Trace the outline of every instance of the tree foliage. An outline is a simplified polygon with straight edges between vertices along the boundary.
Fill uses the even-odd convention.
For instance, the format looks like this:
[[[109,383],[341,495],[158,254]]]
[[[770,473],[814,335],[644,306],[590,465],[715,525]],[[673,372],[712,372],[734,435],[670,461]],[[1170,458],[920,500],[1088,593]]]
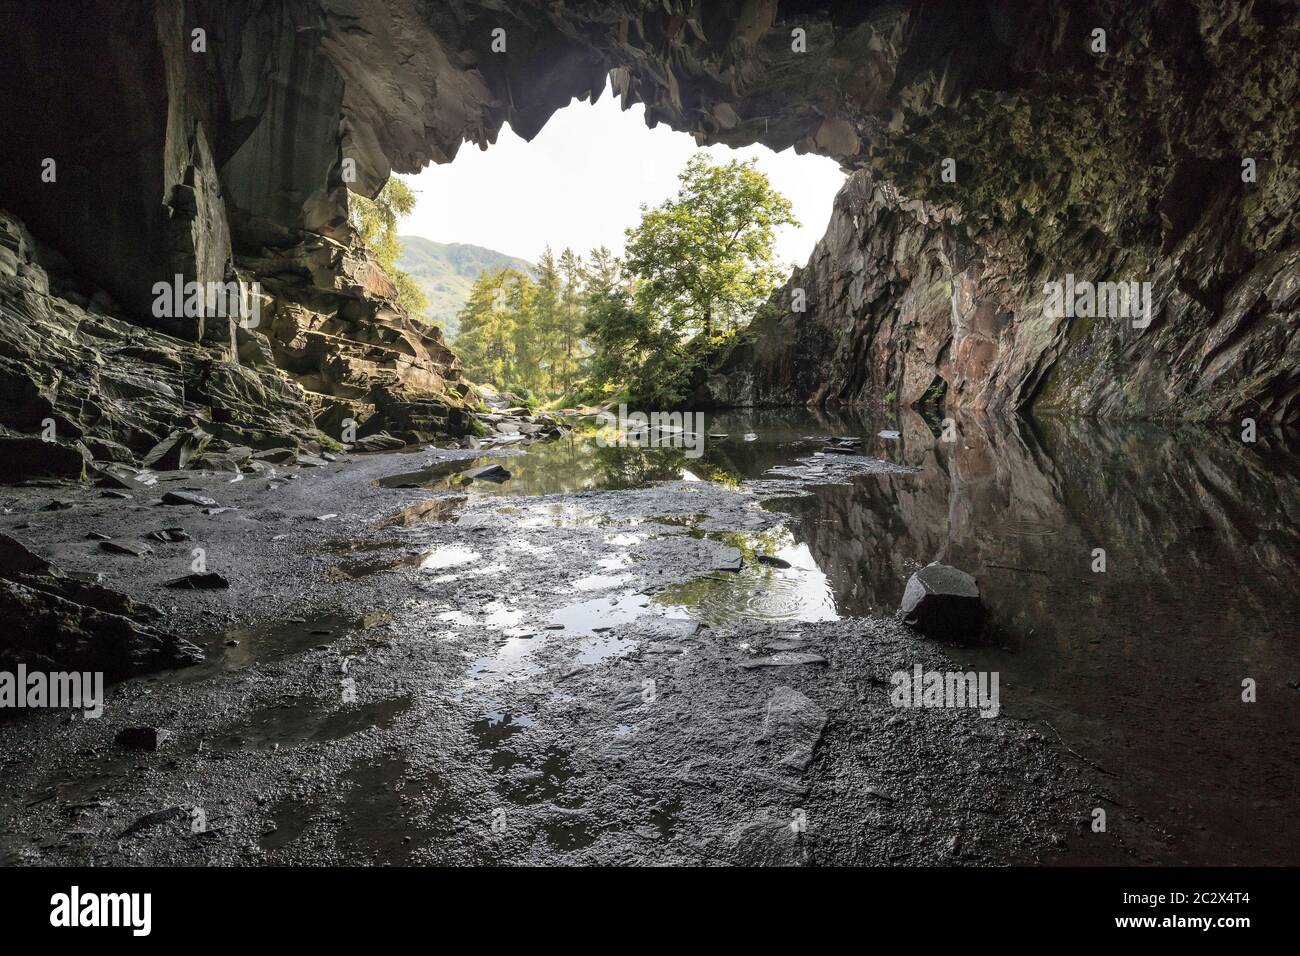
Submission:
[[[635,398],[658,404],[680,403],[698,366],[748,322],[781,282],[782,274],[772,257],[777,227],[796,223],[789,201],[775,190],[753,161],[712,164],[703,152],[692,157],[679,177],[678,195],[653,209],[643,207],[640,225],[629,230],[622,280],[595,302],[586,327],[596,352],[592,375],[596,382],[623,382]]]
[[[355,194],[349,195],[349,220],[358,240],[365,245],[393,282],[397,290],[397,301],[412,317],[421,318],[428,306],[427,297],[414,279],[395,264],[402,252],[397,229],[399,221],[413,212],[416,202],[415,192],[403,181],[392,175],[374,200]]]
[[[587,272],[581,256],[566,248],[558,259],[547,248],[532,275],[515,269],[500,269],[482,273],[475,282],[467,302],[459,314],[460,331],[453,344],[470,379],[490,383],[528,397],[554,397],[569,394],[584,376],[588,355],[581,333],[585,315]]]
[[[648,407],[670,407],[683,401],[696,371],[745,326],[770,297],[784,276],[773,260],[775,229],[795,222],[790,205],[752,161],[712,164],[703,152],[691,158],[680,175],[677,195],[654,209],[642,207],[641,223],[627,231],[626,259],[621,260],[604,246],[591,251],[586,261],[567,248],[557,257],[547,248],[532,275],[511,268],[480,274],[460,317],[460,333],[454,344],[470,378],[534,397],[581,396],[591,401],[621,390]]]

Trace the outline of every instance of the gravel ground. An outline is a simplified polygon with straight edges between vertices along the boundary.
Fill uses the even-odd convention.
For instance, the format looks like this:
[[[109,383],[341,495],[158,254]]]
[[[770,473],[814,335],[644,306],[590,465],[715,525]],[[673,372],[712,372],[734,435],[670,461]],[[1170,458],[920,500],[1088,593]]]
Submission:
[[[1066,751],[1042,726],[967,710],[894,708],[889,674],[914,667],[962,670],[959,651],[922,640],[891,619],[700,622],[661,600],[664,589],[702,576],[734,574],[742,558],[727,533],[758,534],[779,524],[757,487],[674,481],[641,489],[524,497],[482,494],[451,479],[423,488],[382,487],[378,479],[479,452],[427,451],[359,456],[314,468],[288,466],[271,479],[166,473],[157,490],[196,489],[226,510],[161,505],[157,497],[105,498],[98,488],[61,484],[3,489],[3,529],[70,572],[99,572],[106,584],[165,610],[167,627],[206,648],[208,663],[115,685],[99,720],[46,712],[6,719],[0,739],[0,861],[25,864],[864,864],[1149,863],[1163,860],[1164,838],[1108,793],[1106,779]],[[225,591],[175,591],[163,582],[189,572],[195,547],[232,585]],[[140,725],[170,732],[157,751],[129,750],[114,741],[119,730]],[[144,557],[106,554],[89,533],[150,545]],[[1092,832],[1094,809],[1130,816],[1126,827]],[[183,526],[191,541],[147,542],[148,531]],[[771,490],[790,495],[802,480],[796,470]],[[53,498],[72,507],[40,511]]]

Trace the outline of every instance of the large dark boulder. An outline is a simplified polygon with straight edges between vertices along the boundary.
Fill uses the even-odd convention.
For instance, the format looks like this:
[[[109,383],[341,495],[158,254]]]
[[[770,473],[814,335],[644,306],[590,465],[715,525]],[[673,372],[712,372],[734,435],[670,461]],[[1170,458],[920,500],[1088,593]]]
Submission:
[[[47,441],[36,435],[17,435],[0,430],[0,481],[13,482],[45,477],[80,479],[84,476],[86,466],[90,459],[90,452],[79,442]]]
[[[100,671],[110,681],[145,672],[200,662],[204,656],[200,648],[160,628],[161,612],[100,585],[68,577],[48,561],[32,552],[22,541],[0,533],[0,613],[7,625],[0,633],[0,669],[14,670],[19,663],[34,669],[66,671]]]
[[[900,609],[903,622],[930,637],[964,640],[976,639],[983,631],[985,612],[977,582],[972,576],[956,568],[935,562],[912,575],[907,584]]]

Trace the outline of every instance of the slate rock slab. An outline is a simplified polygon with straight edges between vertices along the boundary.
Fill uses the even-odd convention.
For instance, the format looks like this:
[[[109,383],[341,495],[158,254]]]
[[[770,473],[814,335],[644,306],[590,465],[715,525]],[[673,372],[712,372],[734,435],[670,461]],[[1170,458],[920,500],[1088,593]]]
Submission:
[[[806,770],[827,724],[827,714],[825,710],[796,689],[782,685],[773,691],[765,706],[762,735],[759,739],[767,743],[778,766],[800,772]]]

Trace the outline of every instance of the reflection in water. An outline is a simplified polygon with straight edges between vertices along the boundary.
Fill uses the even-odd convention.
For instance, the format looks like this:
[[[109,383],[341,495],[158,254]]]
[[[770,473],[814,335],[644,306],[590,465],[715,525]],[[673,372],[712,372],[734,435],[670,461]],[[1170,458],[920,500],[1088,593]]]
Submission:
[[[1294,584],[1300,565],[1300,457],[1278,439],[1249,446],[1206,430],[1061,421],[995,423],[963,420],[957,443],[940,442],[919,416],[904,412],[898,441],[878,438],[876,423],[841,419],[817,425],[864,436],[866,452],[921,469],[918,475],[860,475],[849,484],[812,487],[808,495],[768,503],[790,517],[790,528],[827,576],[841,614],[893,613],[912,570],[935,559],[954,564],[977,576],[991,613],[997,647],[961,650],[962,660],[1000,671],[1007,714],[1048,720],[1071,746],[1118,776],[1121,791],[1175,835],[1186,862],[1295,862],[1297,827],[1287,808],[1300,781],[1300,695],[1287,684],[1300,678],[1300,604]],[[751,417],[763,440],[749,446],[712,448],[715,466],[753,477],[789,453],[781,444],[811,425],[795,416]],[[1242,703],[1242,682],[1249,677],[1259,686],[1257,703]],[[1097,547],[1105,550],[1106,572],[1092,571]]]
[[[795,543],[788,529],[779,528],[759,533],[711,533],[707,536],[737,548],[743,555],[744,563],[739,573],[715,573],[670,586],[655,596],[655,601],[711,625],[740,618],[753,620],[819,622],[839,619],[834,596],[826,576],[819,568],[806,544]]]
[[[509,463],[516,477],[499,488],[474,487],[475,493],[536,494],[623,487],[691,475],[729,483],[762,479],[769,470],[817,452],[826,436],[857,436],[864,454],[920,469],[909,474],[866,474],[766,503],[789,518],[781,541],[727,540],[750,558],[740,575],[710,575],[657,596],[657,603],[687,607],[706,621],[737,617],[801,620],[894,613],[910,573],[936,559],[976,575],[991,613],[993,646],[959,651],[962,663],[1000,672],[1005,716],[1047,720],[1069,746],[1112,773],[1121,798],[1177,837],[1176,851],[1187,862],[1297,862],[1297,826],[1287,809],[1300,782],[1300,693],[1287,684],[1300,680],[1300,604],[1294,584],[1300,565],[1300,456],[1280,438],[1264,436],[1252,446],[1211,430],[1059,420],[997,422],[963,419],[953,444],[909,410],[896,419],[789,409],[709,415],[707,440],[701,460],[668,450],[602,449],[577,436],[531,449]],[[1257,703],[1242,702],[1242,681],[1258,685]],[[790,569],[755,563],[761,553],[788,561]],[[1106,572],[1092,571],[1097,548],[1105,550]],[[1123,824],[1123,808],[1112,814],[1111,832]]]

